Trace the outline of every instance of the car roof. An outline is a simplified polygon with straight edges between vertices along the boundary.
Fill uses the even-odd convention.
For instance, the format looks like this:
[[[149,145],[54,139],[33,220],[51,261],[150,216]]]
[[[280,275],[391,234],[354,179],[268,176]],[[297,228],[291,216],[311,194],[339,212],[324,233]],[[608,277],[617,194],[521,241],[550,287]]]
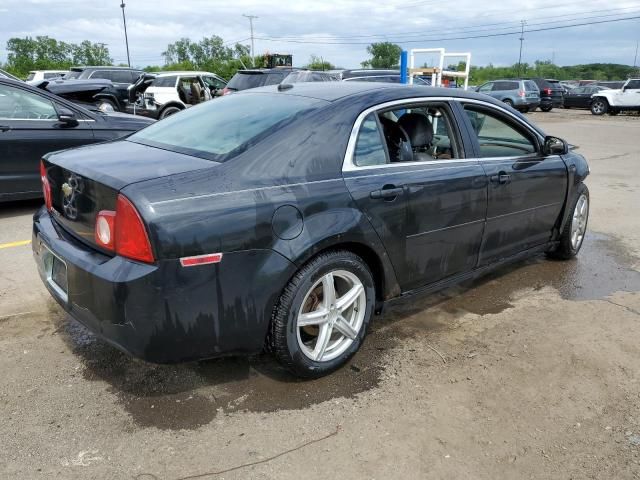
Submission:
[[[141,71],[142,69],[133,68],[131,67],[115,66],[111,66],[105,65],[107,66],[79,66],[71,67],[70,70],[73,71],[81,71],[91,69],[98,69],[119,70],[124,70]]]
[[[208,75],[219,76],[216,74],[211,72],[199,71],[165,71],[161,72],[147,72],[147,73],[155,75],[159,77],[167,76],[188,75]]]
[[[307,82],[292,84],[286,84],[288,88],[283,88],[282,84],[249,89],[233,94],[273,93],[302,96],[333,102],[348,97],[353,97],[374,92],[378,93],[377,98],[382,97],[382,101],[392,101],[398,99],[417,97],[443,97],[479,99],[487,102],[491,102],[501,105],[501,103],[488,98],[487,96],[464,90],[438,87],[407,85],[391,83],[381,83],[352,81],[350,82]]]
[[[261,73],[265,74],[273,72],[281,72],[279,71],[288,72],[294,71],[305,70],[304,69],[293,67],[278,67],[274,68],[256,68],[240,70],[237,71],[236,74],[254,74]]]

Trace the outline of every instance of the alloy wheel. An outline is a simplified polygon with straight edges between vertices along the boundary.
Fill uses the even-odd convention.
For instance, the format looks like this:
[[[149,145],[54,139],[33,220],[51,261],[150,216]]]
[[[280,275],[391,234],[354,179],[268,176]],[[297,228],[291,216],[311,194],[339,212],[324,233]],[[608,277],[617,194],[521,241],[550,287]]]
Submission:
[[[298,344],[305,356],[316,362],[327,362],[343,354],[356,339],[362,330],[366,313],[366,294],[364,286],[360,279],[354,274],[345,270],[335,270],[323,275],[309,290],[304,299],[296,320],[296,325]]]
[[[592,105],[592,109],[593,113],[598,114],[603,114],[605,111],[605,106],[603,101],[599,100],[596,100]]]
[[[579,198],[574,209],[571,227],[571,245],[574,250],[576,250],[580,247],[586,230],[589,208],[587,195],[582,194]]]

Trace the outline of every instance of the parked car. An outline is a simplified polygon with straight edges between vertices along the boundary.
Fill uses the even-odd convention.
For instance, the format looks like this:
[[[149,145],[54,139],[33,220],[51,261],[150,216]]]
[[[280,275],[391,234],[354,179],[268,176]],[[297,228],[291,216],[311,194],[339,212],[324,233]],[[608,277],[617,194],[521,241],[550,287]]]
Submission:
[[[640,113],[640,78],[635,79],[630,79],[625,82],[621,89],[614,89],[602,90],[592,96],[591,111],[593,115],[601,115],[608,113],[612,115],[616,115],[622,111],[636,110]]]
[[[567,93],[565,93],[564,102],[564,108],[584,108],[588,109],[591,107],[592,99],[592,95],[604,90],[608,90],[608,88],[595,85],[590,85],[586,86],[578,87],[572,89]]]
[[[33,70],[35,71],[30,71],[25,81],[30,84],[36,84],[44,80],[50,80],[62,77],[69,72],[66,70]]]
[[[97,106],[104,111],[126,111],[128,99],[128,86],[136,82],[140,75],[144,73],[142,70],[125,67],[103,66],[84,66],[82,67],[72,67],[69,72],[62,78],[65,80],[93,80],[100,79],[112,81],[113,87],[113,91],[111,95],[100,98]]]
[[[541,252],[565,260],[578,254],[585,234],[590,196],[583,182],[589,171],[586,160],[559,138],[548,136],[518,113],[493,98],[461,90],[352,82],[317,82],[255,89],[194,106],[121,140],[47,155],[41,165],[47,205],[34,215],[32,246],[42,279],[52,296],[75,318],[116,347],[152,362],[170,362],[261,351],[265,345],[297,376],[318,377],[341,367],[361,346],[373,316],[388,303],[474,278],[499,266]]]
[[[558,80],[539,78],[531,78],[530,80],[536,84],[540,93],[540,109],[544,112],[550,112],[554,107],[558,108],[562,108],[564,104],[564,89]]]
[[[115,102],[119,94],[111,81],[103,79],[65,80],[58,78],[50,80],[43,80],[36,82],[32,82],[33,86],[50,92],[58,96],[90,109],[96,108],[99,110],[107,112],[114,112],[111,101]]]
[[[206,72],[188,71],[180,72],[170,72],[148,73],[141,75],[137,81],[128,88],[128,103],[127,112],[150,117],[156,119],[161,119],[192,106],[221,95],[226,85],[226,81],[214,73]]]
[[[151,123],[151,120],[123,114],[113,114],[109,115],[96,111],[90,111],[52,94],[19,81],[0,79],[0,201],[17,200],[43,197],[39,171],[39,160],[48,152],[92,143],[110,140],[129,134]]]
[[[540,105],[540,93],[535,83],[530,80],[505,79],[492,81],[486,83],[477,88],[476,91],[493,97],[516,109],[524,112],[533,111]]]
[[[297,69],[285,67],[270,68],[239,70],[231,79],[223,90],[223,95],[258,87],[279,84],[283,81],[285,77]]]

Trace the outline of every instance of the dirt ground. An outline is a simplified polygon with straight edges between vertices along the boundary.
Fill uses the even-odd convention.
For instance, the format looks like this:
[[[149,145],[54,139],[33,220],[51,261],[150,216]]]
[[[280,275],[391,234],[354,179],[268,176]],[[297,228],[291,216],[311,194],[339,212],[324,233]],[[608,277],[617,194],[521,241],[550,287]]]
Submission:
[[[593,169],[588,181],[592,202],[589,232],[578,260],[567,262],[548,261],[541,256],[478,281],[397,307],[376,322],[361,352],[340,372],[317,381],[298,381],[283,373],[269,356],[218,360],[175,366],[156,366],[136,361],[102,343],[65,315],[48,296],[37,277],[29,245],[0,248],[0,479],[56,478],[165,480],[190,479],[317,479],[335,477],[354,479],[640,479],[640,116],[594,117],[584,111],[556,111],[529,115],[547,131],[578,145]],[[0,206],[0,244],[30,239],[30,218],[36,202]]]

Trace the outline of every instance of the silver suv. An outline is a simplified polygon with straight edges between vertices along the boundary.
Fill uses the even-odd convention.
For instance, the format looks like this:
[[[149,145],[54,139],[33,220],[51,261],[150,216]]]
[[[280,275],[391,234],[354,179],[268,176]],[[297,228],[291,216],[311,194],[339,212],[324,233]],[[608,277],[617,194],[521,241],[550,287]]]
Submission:
[[[533,111],[539,106],[541,101],[540,92],[536,84],[530,80],[522,80],[506,79],[491,81],[486,83],[477,88],[477,91],[491,96],[507,104],[512,107],[524,112]]]

